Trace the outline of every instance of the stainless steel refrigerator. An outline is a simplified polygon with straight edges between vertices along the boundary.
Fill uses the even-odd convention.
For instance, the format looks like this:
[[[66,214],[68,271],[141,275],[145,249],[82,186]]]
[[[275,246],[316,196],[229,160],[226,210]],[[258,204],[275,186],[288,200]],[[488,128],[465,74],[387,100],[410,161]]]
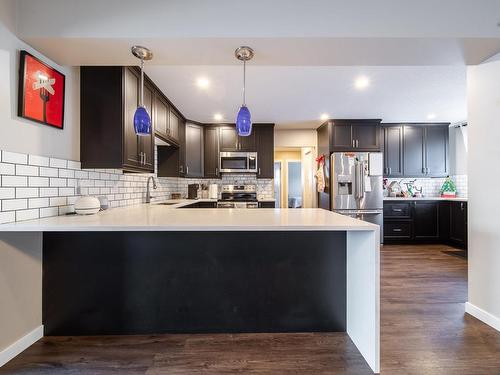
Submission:
[[[344,152],[340,153],[332,153],[330,161],[330,188],[331,210],[335,212],[353,217],[376,224],[380,226],[380,237],[382,242],[383,235],[383,154],[379,152]]]

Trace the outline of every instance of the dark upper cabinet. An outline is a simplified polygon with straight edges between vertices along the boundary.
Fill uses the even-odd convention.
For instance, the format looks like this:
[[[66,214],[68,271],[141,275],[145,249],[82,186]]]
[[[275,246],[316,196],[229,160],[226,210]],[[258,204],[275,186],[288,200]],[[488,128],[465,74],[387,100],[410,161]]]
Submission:
[[[238,151],[238,136],[235,127],[227,126],[221,126],[220,129],[220,151],[224,152],[233,151]]]
[[[257,151],[256,144],[256,135],[255,128],[259,126],[253,126],[253,128],[252,133],[248,136],[238,136],[238,151],[250,152],[254,152]]]
[[[349,150],[354,148],[352,128],[351,124],[338,123],[340,124],[334,124],[332,128],[331,151],[340,151]]]
[[[256,140],[254,131],[248,136],[243,137],[238,135],[235,126],[222,126],[220,129],[220,151],[225,152],[239,152],[237,151],[246,152],[256,152]]]
[[[426,175],[430,177],[438,177],[447,176],[449,173],[448,149],[449,139],[449,129],[448,125],[440,126],[442,125],[432,125],[425,128],[426,133],[425,138],[425,147]]]
[[[426,173],[425,164],[425,150],[424,146],[425,138],[425,127],[421,126],[415,126],[405,125],[403,128],[403,146],[404,174],[405,176],[420,177],[425,177]]]
[[[179,144],[178,148],[179,152],[179,160],[178,173],[180,177],[184,177],[186,173],[186,123],[183,119],[178,122],[178,136]]]
[[[376,119],[356,120],[350,120],[342,119],[340,120],[330,120],[323,124],[318,129],[318,138],[327,133],[329,140],[329,152],[358,151],[381,151],[381,131],[380,120]],[[326,133],[319,130],[326,127],[330,128]]]
[[[352,125],[352,132],[353,142],[356,150],[371,151],[380,151],[380,132],[381,130],[380,125],[380,121],[374,125],[370,123],[366,124]]]
[[[203,136],[203,127],[201,126],[190,123],[186,123],[185,128],[185,143],[186,151],[185,149],[186,161],[186,169],[185,173],[186,177],[204,177],[203,162],[204,153],[203,151],[204,147]]]
[[[81,135],[80,152],[82,168],[113,168],[133,172],[153,172],[154,140],[152,136],[138,137],[135,133],[133,126],[133,117],[138,104],[140,84],[139,70],[134,67],[101,66],[85,67],[80,68],[80,129]],[[144,92],[144,104],[152,116],[153,128],[153,134],[155,124],[153,102],[153,86],[147,79]]]
[[[207,126],[204,130],[204,176],[208,178],[220,178],[219,169],[219,128],[215,126]]]
[[[182,120],[181,120],[180,116],[176,111],[171,109],[169,115],[169,138],[179,143],[180,138],[180,128],[182,125],[180,124]]]
[[[257,178],[274,178],[274,127],[273,123],[268,125],[261,125],[253,127],[255,135],[257,142],[257,153],[258,161],[257,159],[258,169]]]
[[[402,126],[388,126],[383,128],[384,152],[384,176],[397,177],[403,176],[403,130]]]
[[[439,239],[439,202],[435,201],[413,201],[414,214],[413,215],[414,220],[413,224],[414,236],[415,240],[432,240]]]
[[[443,177],[449,175],[449,163],[448,159],[449,147],[449,128],[447,123],[433,124],[424,124],[383,124],[384,158],[384,175],[390,177]]]
[[[155,129],[156,135],[160,136],[161,138],[168,139],[169,125],[169,121],[170,107],[168,103],[164,97],[159,93],[155,93],[154,98],[154,105],[155,111],[154,115],[155,123]]]

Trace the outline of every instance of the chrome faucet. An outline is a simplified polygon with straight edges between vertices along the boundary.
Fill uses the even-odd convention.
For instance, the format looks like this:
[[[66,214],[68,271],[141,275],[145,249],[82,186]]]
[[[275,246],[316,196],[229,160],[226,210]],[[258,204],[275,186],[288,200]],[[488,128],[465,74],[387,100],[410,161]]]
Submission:
[[[150,182],[152,179],[153,185],[153,189],[157,189],[157,186],[155,180],[153,176],[150,176],[147,181],[146,201],[146,203],[150,203],[152,197],[150,191]]]

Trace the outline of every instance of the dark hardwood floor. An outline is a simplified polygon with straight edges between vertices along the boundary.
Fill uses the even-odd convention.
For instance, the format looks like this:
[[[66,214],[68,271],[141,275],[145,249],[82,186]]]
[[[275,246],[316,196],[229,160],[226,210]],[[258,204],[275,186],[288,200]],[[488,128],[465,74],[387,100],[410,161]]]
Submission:
[[[297,333],[299,334],[183,335],[77,337],[46,337],[0,369],[0,374],[223,374],[243,373],[266,374],[371,374],[370,370],[346,334],[338,333]],[[381,262],[381,340],[382,374],[500,374],[500,333],[464,313],[464,303],[467,298],[467,268],[465,260],[447,253],[451,248],[439,245],[409,246],[393,246],[383,246]]]

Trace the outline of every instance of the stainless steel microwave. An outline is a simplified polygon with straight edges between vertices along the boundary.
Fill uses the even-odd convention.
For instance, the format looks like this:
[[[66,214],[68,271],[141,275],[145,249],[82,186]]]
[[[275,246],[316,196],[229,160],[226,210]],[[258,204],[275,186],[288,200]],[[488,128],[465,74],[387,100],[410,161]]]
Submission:
[[[220,152],[220,159],[219,163],[220,167],[220,172],[225,173],[257,173],[257,152]]]

